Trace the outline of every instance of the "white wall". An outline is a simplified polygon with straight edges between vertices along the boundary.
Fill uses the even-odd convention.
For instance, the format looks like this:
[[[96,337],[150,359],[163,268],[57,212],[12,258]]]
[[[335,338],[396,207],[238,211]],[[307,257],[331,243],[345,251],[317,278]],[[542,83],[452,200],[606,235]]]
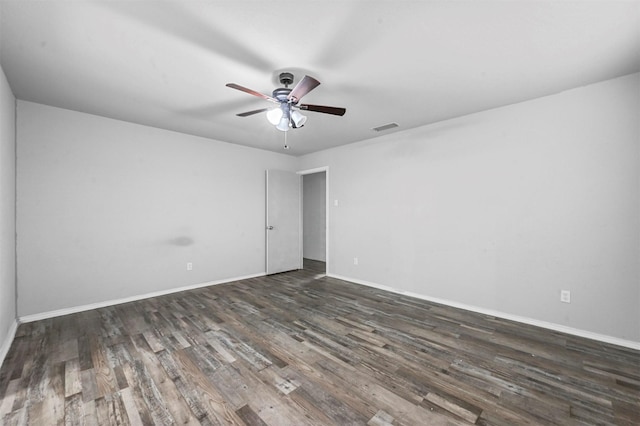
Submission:
[[[16,323],[15,291],[16,287],[15,254],[16,233],[15,222],[15,127],[15,99],[9,86],[2,68],[0,68],[0,364],[1,364],[13,336],[11,331]]]
[[[19,317],[169,290],[174,288],[262,273],[265,269],[264,210],[265,168],[296,170],[297,159],[293,157],[42,105],[19,100],[17,109],[18,147],[17,159],[18,177],[17,225],[18,235],[18,313]],[[193,271],[186,271],[186,262],[193,262]]]
[[[339,199],[339,207],[330,206],[330,274],[466,305],[640,343],[640,157],[640,73],[542,98],[301,157],[301,170],[329,165],[331,172],[330,200]],[[571,290],[571,304],[559,303],[560,289]],[[359,266],[353,265],[353,257],[359,257]]]
[[[331,262],[329,273],[462,304],[640,342],[640,158],[639,153],[640,73],[527,102],[468,116],[302,157],[295,158],[26,102],[18,102],[18,314],[22,316],[164,290],[187,285],[264,272],[264,169],[302,170],[329,165],[331,172],[331,200],[339,199],[339,206],[331,206]],[[559,303],[559,290],[572,290],[572,304]],[[194,271],[186,272],[185,263],[194,262]]]
[[[326,261],[326,172],[312,173],[314,174],[303,175],[303,256],[308,259],[322,261]]]

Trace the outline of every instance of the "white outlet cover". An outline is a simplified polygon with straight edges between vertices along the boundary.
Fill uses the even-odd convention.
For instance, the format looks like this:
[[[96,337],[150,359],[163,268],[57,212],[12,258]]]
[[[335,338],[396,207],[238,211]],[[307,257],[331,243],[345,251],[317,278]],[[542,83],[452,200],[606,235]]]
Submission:
[[[561,290],[560,297],[560,301],[566,303],[571,303],[571,298],[570,291],[568,290]]]

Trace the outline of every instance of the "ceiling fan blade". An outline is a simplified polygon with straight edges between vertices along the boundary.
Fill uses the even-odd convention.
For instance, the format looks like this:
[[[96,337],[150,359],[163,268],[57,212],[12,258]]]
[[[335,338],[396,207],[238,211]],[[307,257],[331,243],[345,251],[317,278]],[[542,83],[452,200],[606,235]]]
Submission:
[[[255,91],[251,89],[239,85],[234,83],[229,83],[225,86],[238,90],[239,90],[257,97],[276,103],[281,103],[276,99],[274,98]]]
[[[264,112],[269,110],[269,108],[261,108],[263,109],[254,110],[236,114],[237,116],[241,117],[245,117]]]
[[[302,104],[297,106],[302,110],[317,112],[341,116],[345,114],[346,110],[345,108],[337,107],[326,106],[318,105]]]
[[[304,96],[320,84],[320,82],[313,78],[307,75],[301,80],[298,83],[289,94],[287,98],[294,103],[300,100]]]

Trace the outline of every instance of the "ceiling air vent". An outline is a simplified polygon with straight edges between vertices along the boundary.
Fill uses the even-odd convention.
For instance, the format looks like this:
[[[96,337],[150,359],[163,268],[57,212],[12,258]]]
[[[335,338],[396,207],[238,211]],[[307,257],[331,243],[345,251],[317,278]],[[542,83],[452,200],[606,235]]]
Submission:
[[[396,123],[394,122],[392,123],[391,123],[376,127],[372,128],[373,131],[380,132],[384,131],[400,126]]]

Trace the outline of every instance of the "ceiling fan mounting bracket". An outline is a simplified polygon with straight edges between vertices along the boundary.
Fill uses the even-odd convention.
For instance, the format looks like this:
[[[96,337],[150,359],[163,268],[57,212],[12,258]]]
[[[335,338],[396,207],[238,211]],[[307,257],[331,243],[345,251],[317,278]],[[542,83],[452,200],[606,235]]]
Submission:
[[[285,85],[285,87],[292,84],[293,82],[294,77],[292,73],[288,72],[281,72],[279,76],[279,80],[281,84]]]

